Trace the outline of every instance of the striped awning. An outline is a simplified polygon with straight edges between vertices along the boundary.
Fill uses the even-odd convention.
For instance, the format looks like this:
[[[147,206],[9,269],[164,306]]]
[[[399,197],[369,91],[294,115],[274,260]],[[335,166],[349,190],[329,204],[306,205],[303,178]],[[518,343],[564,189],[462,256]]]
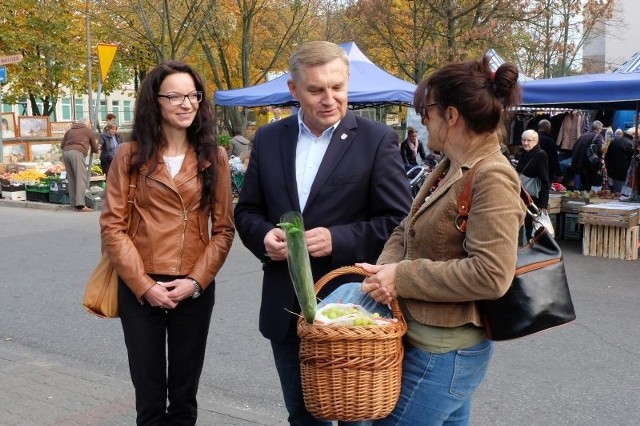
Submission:
[[[505,63],[505,60],[493,49],[489,49],[485,54],[489,60],[491,70],[495,72],[499,66]],[[518,77],[519,82],[529,81],[533,79],[525,75],[521,72],[519,72]]]
[[[623,64],[612,72],[616,73],[631,73],[640,72],[640,51],[637,52],[623,63]]]

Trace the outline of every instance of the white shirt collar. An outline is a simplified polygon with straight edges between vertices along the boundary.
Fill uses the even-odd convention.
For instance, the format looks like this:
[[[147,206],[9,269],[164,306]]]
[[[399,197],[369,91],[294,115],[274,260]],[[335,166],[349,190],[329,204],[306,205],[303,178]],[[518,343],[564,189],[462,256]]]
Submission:
[[[322,134],[318,137],[314,135],[308,127],[303,121],[303,117],[304,113],[302,109],[303,108],[299,108],[297,116],[299,128],[299,136],[303,131],[313,138],[322,138],[328,134],[329,141],[331,138],[333,133],[339,124],[340,124],[341,120],[340,120],[333,125],[324,130]]]

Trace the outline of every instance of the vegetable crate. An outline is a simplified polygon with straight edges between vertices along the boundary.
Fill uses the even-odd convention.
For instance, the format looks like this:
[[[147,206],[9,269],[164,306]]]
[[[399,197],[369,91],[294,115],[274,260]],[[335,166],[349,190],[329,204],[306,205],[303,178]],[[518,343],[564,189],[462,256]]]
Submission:
[[[59,204],[70,204],[70,200],[68,192],[54,191],[50,191],[48,195],[49,195],[49,201],[50,203]]]
[[[302,385],[305,404],[309,412],[317,418],[334,420],[349,421],[385,418],[395,407],[400,391],[404,350],[401,337],[407,332],[407,326],[399,307],[398,303],[395,299],[391,304],[392,312],[396,322],[381,326],[336,326],[309,324],[301,317],[298,322],[297,332],[301,339],[300,354]],[[343,267],[330,272],[321,278],[315,285],[316,294],[332,279],[345,274],[367,274],[363,269],[354,267]]]
[[[27,201],[48,202],[49,200],[48,193],[49,195],[49,185],[26,185],[26,197]]]
[[[85,205],[98,211],[101,210],[101,205],[102,199],[98,196],[94,194],[86,194],[85,197]]]

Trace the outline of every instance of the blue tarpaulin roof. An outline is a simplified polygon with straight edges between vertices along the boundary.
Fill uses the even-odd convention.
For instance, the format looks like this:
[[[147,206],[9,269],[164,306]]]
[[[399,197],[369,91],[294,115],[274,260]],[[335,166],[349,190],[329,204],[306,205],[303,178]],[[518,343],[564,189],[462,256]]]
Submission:
[[[413,98],[417,85],[398,78],[388,73],[369,60],[360,50],[354,42],[348,42],[340,45],[346,52],[350,62],[350,72],[348,92],[349,104],[358,105],[393,103],[412,104]],[[249,87],[238,89],[216,91],[214,98],[216,105],[251,107],[274,105],[293,105],[298,103],[291,95],[287,86],[289,74],[285,74],[268,82]]]
[[[598,73],[528,81],[523,83],[523,106],[558,107],[566,108],[608,110],[635,110],[640,104],[640,52],[637,52],[612,73]]]
[[[522,83],[523,91],[523,106],[557,107],[583,109],[616,110],[629,110],[636,109],[636,105],[640,102],[640,72],[630,73],[607,73],[591,74],[527,81]]]

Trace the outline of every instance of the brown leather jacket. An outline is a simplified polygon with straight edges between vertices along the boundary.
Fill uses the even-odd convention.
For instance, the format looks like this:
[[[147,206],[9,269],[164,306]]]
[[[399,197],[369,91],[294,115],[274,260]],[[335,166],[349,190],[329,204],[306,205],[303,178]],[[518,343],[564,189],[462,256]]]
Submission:
[[[172,179],[161,157],[157,169],[151,172],[145,164],[137,175],[137,186],[131,216],[131,224],[127,233],[129,173],[128,167],[135,144],[126,143],[119,146],[109,171],[104,202],[100,219],[102,242],[118,274],[139,299],[156,282],[147,274],[156,274],[176,276],[189,276],[206,288],[212,281],[222,266],[229,252],[235,233],[232,208],[232,196],[228,158],[225,150],[220,147],[217,168],[217,181],[215,189],[215,200],[210,210],[205,212],[200,209],[201,185],[197,177],[197,161],[194,149],[187,151],[181,171]]]

